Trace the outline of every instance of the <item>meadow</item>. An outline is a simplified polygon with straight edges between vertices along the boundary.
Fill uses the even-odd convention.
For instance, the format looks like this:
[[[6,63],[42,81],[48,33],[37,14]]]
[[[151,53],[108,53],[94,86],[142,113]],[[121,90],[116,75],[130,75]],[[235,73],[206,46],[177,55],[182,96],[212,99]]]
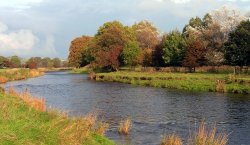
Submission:
[[[227,93],[250,94],[250,75],[245,74],[237,75],[221,73],[192,73],[170,72],[158,72],[154,71],[150,72],[146,72],[124,71],[116,71],[118,72],[102,73],[96,73],[96,81],[105,81],[116,82],[127,83],[137,85],[156,87],[163,88],[167,88],[184,90],[191,91],[202,91],[217,92]]]

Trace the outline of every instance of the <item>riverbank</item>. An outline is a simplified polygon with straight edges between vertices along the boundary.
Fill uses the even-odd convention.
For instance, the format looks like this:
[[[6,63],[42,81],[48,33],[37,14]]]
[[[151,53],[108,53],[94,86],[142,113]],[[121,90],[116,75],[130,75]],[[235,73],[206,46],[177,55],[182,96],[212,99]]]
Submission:
[[[44,74],[45,73],[37,69],[30,69],[18,68],[16,69],[0,69],[0,84],[3,83],[5,83],[9,81],[22,80],[34,77],[36,77],[40,76]]]
[[[55,111],[44,111],[45,105],[41,99],[37,99],[30,96],[28,92],[21,94],[15,93],[12,89],[8,94],[0,93],[0,144],[66,144],[75,144],[98,145],[111,145],[115,143],[113,142],[103,136],[107,127],[104,123],[98,122],[96,120],[96,116],[92,114],[82,118],[74,119],[69,119],[66,114],[59,113]]]
[[[227,93],[250,94],[250,75],[238,75],[226,74],[204,73],[176,73],[154,72],[144,72],[122,71],[106,73],[100,73],[96,74],[96,81],[102,81],[117,82],[133,84],[138,85],[156,87],[177,89],[191,91],[196,91],[219,92]]]

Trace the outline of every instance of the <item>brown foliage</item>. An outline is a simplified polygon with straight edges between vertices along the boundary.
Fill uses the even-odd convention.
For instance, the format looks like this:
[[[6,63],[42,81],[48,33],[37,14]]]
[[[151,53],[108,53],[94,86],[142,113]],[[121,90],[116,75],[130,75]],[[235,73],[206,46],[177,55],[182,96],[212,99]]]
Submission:
[[[92,39],[92,37],[87,36],[83,36],[81,37],[75,38],[71,43],[69,50],[69,54],[68,58],[70,66],[79,67],[83,65],[85,64],[82,64],[82,59],[84,51],[88,45],[89,43]]]
[[[121,61],[120,55],[126,44],[127,44],[135,39],[132,32],[131,31],[128,27],[124,27],[121,23],[117,21],[112,21],[114,22],[110,22],[106,23],[99,29],[97,34],[95,38],[96,42],[93,46],[93,51],[95,59],[95,63],[100,67],[105,68],[110,68],[114,70],[118,69],[119,66]]]
[[[184,60],[183,61],[183,65],[189,67],[191,72],[192,70],[193,68],[195,72],[195,67],[202,65],[203,61],[204,63],[205,48],[202,42],[198,40],[194,40],[192,41],[191,41],[188,45]]]
[[[122,49],[122,47],[118,45],[112,45],[109,50],[100,50],[97,54],[96,60],[97,64],[101,67],[104,67],[109,68],[109,67],[114,70],[117,70],[119,67],[119,57],[121,53]]]

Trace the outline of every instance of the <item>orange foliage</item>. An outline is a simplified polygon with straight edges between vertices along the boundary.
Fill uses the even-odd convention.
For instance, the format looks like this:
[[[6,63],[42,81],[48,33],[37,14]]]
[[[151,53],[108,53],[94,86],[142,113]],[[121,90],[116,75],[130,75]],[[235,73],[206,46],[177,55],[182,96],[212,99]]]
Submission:
[[[0,76],[0,83],[6,83],[8,80],[6,77]]]

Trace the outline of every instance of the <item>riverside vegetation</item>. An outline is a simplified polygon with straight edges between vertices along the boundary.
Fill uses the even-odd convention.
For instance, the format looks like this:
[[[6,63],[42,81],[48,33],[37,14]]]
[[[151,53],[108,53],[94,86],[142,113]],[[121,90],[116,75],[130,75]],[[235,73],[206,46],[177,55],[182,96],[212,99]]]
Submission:
[[[96,73],[96,81],[104,81],[119,82],[132,84],[139,85],[156,87],[178,89],[192,91],[201,91],[220,92],[229,93],[250,94],[250,76],[246,74],[239,75],[227,74],[202,73],[180,73],[174,72],[176,73],[154,72],[145,72],[123,71],[116,71],[118,72],[102,73]]]
[[[3,83],[5,83],[9,81],[20,80],[21,80],[33,77],[37,77],[43,75],[43,72],[39,70],[35,69],[23,69],[17,68],[19,69],[15,68],[17,69],[0,69],[0,84]]]
[[[26,91],[23,93],[18,93],[13,89],[11,87],[8,93],[0,93],[0,104],[1,109],[0,114],[0,144],[41,144],[71,144],[78,145],[76,144],[97,145],[110,145],[115,144],[103,136],[103,135],[107,128],[107,124],[97,121],[96,115],[92,114],[86,116],[81,118],[69,119],[65,114],[50,110],[51,111],[46,111],[45,104],[45,100],[35,98],[30,95],[28,91]]]

